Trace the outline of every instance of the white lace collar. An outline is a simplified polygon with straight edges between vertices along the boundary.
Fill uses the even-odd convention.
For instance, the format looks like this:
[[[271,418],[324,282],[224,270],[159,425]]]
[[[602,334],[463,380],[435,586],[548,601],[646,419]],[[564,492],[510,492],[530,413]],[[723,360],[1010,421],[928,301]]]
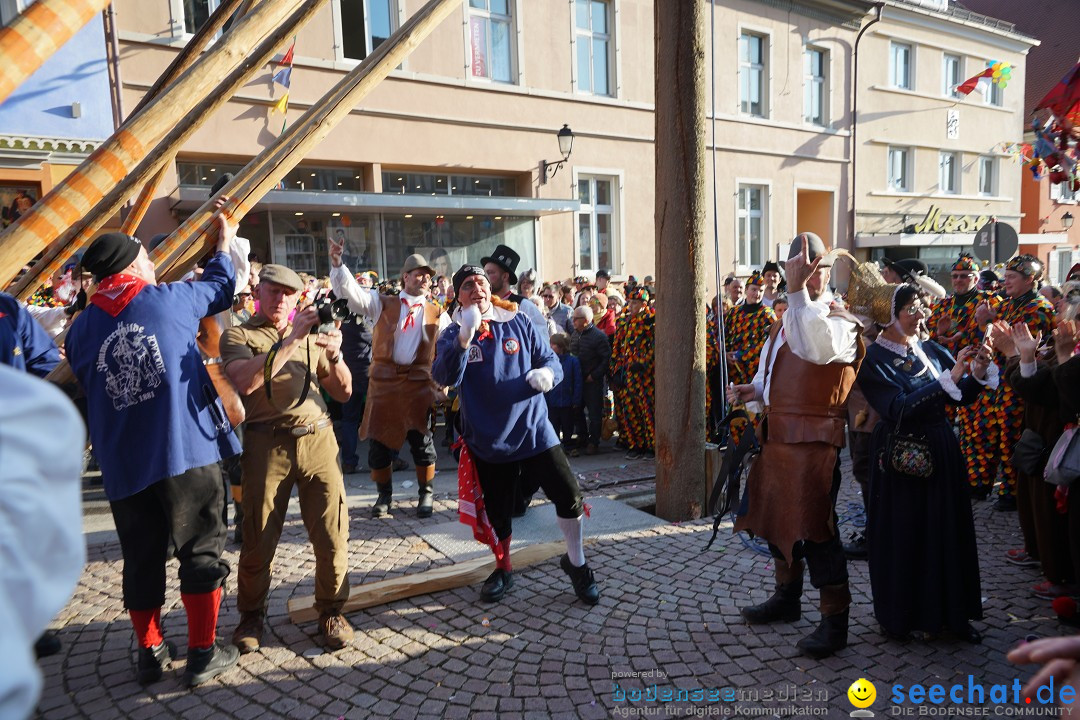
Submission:
[[[875,342],[883,347],[887,350],[901,357],[907,357],[911,348],[914,338],[910,338],[906,343],[900,343],[890,340],[885,337],[884,332],[881,332],[878,336]]]

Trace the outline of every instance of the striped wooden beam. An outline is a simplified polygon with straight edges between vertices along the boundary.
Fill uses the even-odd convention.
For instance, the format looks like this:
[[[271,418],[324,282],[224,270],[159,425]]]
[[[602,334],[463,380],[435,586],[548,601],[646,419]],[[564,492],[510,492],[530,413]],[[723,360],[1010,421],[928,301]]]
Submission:
[[[214,91],[249,55],[251,50],[284,21],[299,4],[299,0],[263,0],[226,35],[170,85],[162,96],[133,115],[74,171],[60,182],[27,213],[0,234],[0,286],[6,285],[24,264],[82,220],[102,198],[117,187],[141,161],[156,149],[158,141]]]
[[[0,30],[0,68],[4,68],[0,75],[0,103],[7,99],[11,93],[96,15],[109,5],[110,0],[39,0],[32,4],[8,25]]]

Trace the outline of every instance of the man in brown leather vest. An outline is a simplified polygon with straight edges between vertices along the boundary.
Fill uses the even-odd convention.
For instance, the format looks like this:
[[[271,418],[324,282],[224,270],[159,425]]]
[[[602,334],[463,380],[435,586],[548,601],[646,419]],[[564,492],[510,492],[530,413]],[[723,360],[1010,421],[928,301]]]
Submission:
[[[764,400],[765,408],[761,426],[762,452],[751,469],[746,486],[748,511],[736,520],[735,531],[746,530],[767,540],[775,561],[776,591],[764,604],[742,609],[743,616],[750,623],[793,621],[800,617],[804,559],[809,566],[811,583],[820,590],[822,621],[816,630],[797,644],[803,653],[816,658],[826,657],[846,646],[850,599],[846,561],[836,528],[835,502],[840,480],[838,451],[844,444],[845,402],[864,353],[857,320],[844,310],[830,306],[827,287],[833,258],[817,235],[803,232],[792,241],[787,264],[789,307],[782,321],[774,324],[752,383],[729,388],[730,401]]]
[[[419,490],[417,515],[423,519],[433,514],[433,483],[436,455],[429,419],[439,389],[432,380],[431,369],[438,333],[449,323],[438,306],[426,300],[434,272],[422,255],[416,254],[407,257],[401,271],[403,290],[397,295],[380,295],[376,290],[361,288],[342,261],[343,245],[330,240],[331,282],[334,294],[347,300],[350,311],[363,316],[374,324],[367,399],[359,436],[370,439],[368,463],[379,494],[372,510],[373,518],[389,514],[392,498],[392,480],[394,453],[408,440],[411,448]]]

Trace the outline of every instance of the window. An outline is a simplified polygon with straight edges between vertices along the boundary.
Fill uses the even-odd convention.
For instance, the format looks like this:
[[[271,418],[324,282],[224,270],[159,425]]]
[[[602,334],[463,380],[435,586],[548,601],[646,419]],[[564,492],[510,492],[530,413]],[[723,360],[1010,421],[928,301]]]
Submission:
[[[0,26],[5,26],[9,24],[29,5],[34,1],[32,0],[0,0]]]
[[[911,148],[903,147],[890,147],[888,151],[888,186],[890,190],[901,192],[910,192],[911,188],[910,182],[911,176]]]
[[[1047,279],[1049,283],[1060,286],[1066,282],[1068,278],[1068,273],[1076,261],[1080,260],[1080,253],[1071,249],[1061,249],[1055,248],[1048,253]]]
[[[943,57],[943,86],[942,91],[943,95],[947,97],[958,98],[963,97],[956,91],[956,87],[963,82],[963,62],[960,56],[945,54]]]
[[[982,93],[985,104],[999,107],[1003,105],[1003,90],[999,84],[993,82],[991,78],[981,78],[978,82],[979,91]]]
[[[274,190],[346,192],[357,192],[362,190],[360,173],[350,168],[326,168],[301,166],[293,169],[280,181]],[[177,170],[180,187],[190,187],[211,188],[224,173],[238,174],[243,167],[235,164],[216,162],[177,162]]]
[[[611,66],[611,3],[604,0],[575,0],[577,72],[577,87],[580,92],[598,95],[612,95]]]
[[[909,90],[914,90],[912,67],[913,55],[912,45],[892,42],[890,52],[890,83],[892,87]]]
[[[939,192],[950,194],[954,194],[958,192],[958,175],[959,159],[956,153],[944,152],[939,153]]]
[[[996,180],[996,158],[990,157],[979,157],[979,195],[992,196],[997,195]]]
[[[472,76],[510,83],[514,81],[513,66],[513,21],[511,15],[510,0],[469,0],[470,63]]]
[[[383,193],[434,195],[457,195],[499,197],[515,196],[515,182],[510,178],[487,176],[429,174],[390,170],[382,173]]]
[[[766,255],[765,248],[767,231],[765,206],[768,195],[768,187],[763,185],[739,185],[737,200],[737,265],[744,267],[758,267],[762,265]]]
[[[768,117],[767,94],[767,75],[766,68],[767,38],[757,35],[744,33],[740,36],[739,50],[740,112],[762,118]]]
[[[1069,182],[1064,182],[1060,183],[1050,183],[1050,199],[1059,202],[1073,203],[1077,202],[1080,193],[1072,190]]]
[[[342,40],[342,53],[345,58],[362,60],[382,44],[394,31],[398,15],[397,0],[340,0]]]
[[[583,271],[597,271],[603,269],[616,274],[620,271],[617,219],[617,200],[618,178],[607,176],[583,176],[578,177],[578,191],[581,208],[578,214],[578,270]]]
[[[816,125],[823,126],[827,124],[827,90],[826,69],[827,55],[825,51],[817,48],[807,47],[804,53],[804,118],[806,122]]]

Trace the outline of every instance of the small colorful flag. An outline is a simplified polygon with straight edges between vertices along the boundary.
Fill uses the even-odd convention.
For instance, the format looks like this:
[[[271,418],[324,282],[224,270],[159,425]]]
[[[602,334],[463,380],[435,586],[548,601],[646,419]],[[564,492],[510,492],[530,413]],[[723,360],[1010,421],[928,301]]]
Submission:
[[[288,66],[280,69],[273,77],[273,81],[283,86],[288,89],[290,87],[291,81],[292,66]]]
[[[289,99],[289,94],[287,91],[275,104],[273,107],[273,112],[280,112],[284,114],[287,112],[288,105]]]
[[[288,65],[290,67],[293,63],[293,56],[295,45],[295,38],[292,44],[282,59],[278,64],[282,66]]]

